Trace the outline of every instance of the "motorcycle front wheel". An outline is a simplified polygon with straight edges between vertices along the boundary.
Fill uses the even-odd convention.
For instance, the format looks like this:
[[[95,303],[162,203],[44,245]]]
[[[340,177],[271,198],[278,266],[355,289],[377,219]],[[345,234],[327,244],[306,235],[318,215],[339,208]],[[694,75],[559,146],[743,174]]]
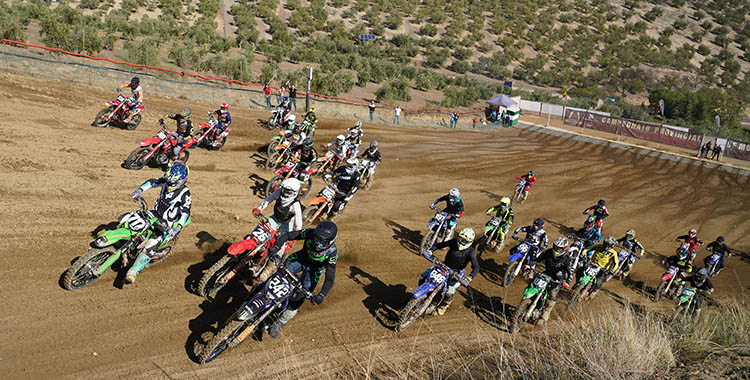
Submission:
[[[665,289],[668,282],[662,281],[657,288],[655,292],[653,301],[655,302],[659,302],[663,298]]]
[[[398,323],[394,329],[399,332],[403,331],[410,325],[418,318],[422,316],[418,312],[422,309],[423,303],[429,297],[425,297],[417,299],[411,299],[403,309],[399,313],[399,318]]]
[[[63,280],[64,288],[68,290],[74,290],[86,287],[94,283],[100,276],[97,270],[105,261],[115,254],[115,248],[109,247],[92,249],[77,259],[65,273]]]
[[[420,246],[422,251],[428,250],[432,248],[432,242],[435,232],[431,230],[426,233],[421,242]]]
[[[234,341],[249,325],[255,322],[255,318],[251,318],[246,321],[232,320],[213,337],[210,342],[205,345],[199,357],[199,363],[202,364],[207,363],[213,360],[226,350],[235,346],[239,343]]]
[[[575,306],[580,299],[585,296],[587,289],[588,291],[589,284],[588,284],[584,286],[579,286],[578,288],[573,294],[567,305],[567,309],[570,310],[575,307]]]
[[[516,276],[515,273],[516,269],[520,264],[521,266],[521,259],[510,264],[507,268],[503,278],[503,286],[506,287],[510,286],[514,280]]]
[[[520,302],[515,312],[512,323],[509,329],[511,334],[517,332],[520,328],[524,321],[524,317],[527,313],[531,305],[531,298],[523,298]]]
[[[152,149],[149,147],[139,147],[132,151],[129,156],[125,161],[124,166],[128,169],[136,170],[140,170],[146,163],[145,158]]]

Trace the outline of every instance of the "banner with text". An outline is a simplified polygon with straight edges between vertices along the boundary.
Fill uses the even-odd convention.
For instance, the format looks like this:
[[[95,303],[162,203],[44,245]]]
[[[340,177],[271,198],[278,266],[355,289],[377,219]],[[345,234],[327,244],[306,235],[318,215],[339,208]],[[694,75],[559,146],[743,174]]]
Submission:
[[[724,156],[738,159],[748,161],[750,161],[750,143],[732,140],[733,139],[727,139],[725,148],[724,152]]]

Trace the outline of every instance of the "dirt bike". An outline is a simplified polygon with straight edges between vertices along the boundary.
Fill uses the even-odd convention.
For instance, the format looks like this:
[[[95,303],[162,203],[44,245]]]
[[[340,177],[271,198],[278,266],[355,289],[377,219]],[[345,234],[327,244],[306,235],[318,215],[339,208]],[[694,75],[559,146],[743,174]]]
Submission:
[[[621,248],[618,253],[618,265],[612,274],[608,276],[605,282],[610,280],[613,277],[619,277],[621,280],[624,279],[624,272],[628,266],[634,264],[636,260],[636,255],[629,249],[625,248]]]
[[[260,223],[247,235],[240,241],[234,243],[227,248],[228,255],[223,257],[208,269],[201,279],[196,290],[200,296],[209,297],[214,295],[246,267],[249,272],[251,278],[256,278],[263,272],[267,265],[269,248],[274,244],[278,231],[272,228],[267,218],[260,214],[256,216]],[[267,278],[257,278],[258,281],[265,281]]]
[[[696,297],[700,296],[698,292],[706,294],[711,294],[705,291],[701,290],[694,287],[685,285],[682,289],[677,298],[677,305],[672,320],[674,322],[678,322],[689,316],[694,316],[696,313],[697,302]]]
[[[567,237],[573,241],[568,248],[567,252],[568,256],[572,258],[571,267],[571,273],[578,273],[579,269],[588,264],[588,256],[582,253],[586,247],[586,243],[585,240],[581,238],[574,235],[570,235]]]
[[[64,289],[75,290],[91,285],[101,277],[119,258],[123,257],[123,266],[133,262],[143,249],[147,240],[153,235],[169,230],[169,226],[147,209],[147,203],[141,198],[137,198],[141,209],[120,215],[117,228],[110,230],[102,230],[92,244],[93,248],[83,255],[76,259],[65,273],[63,279]],[[164,260],[171,252],[177,241],[176,236],[168,242],[162,242],[148,266],[150,266]],[[191,222],[190,218],[185,225]],[[176,223],[171,227],[176,227]]]
[[[510,228],[506,221],[498,217],[493,217],[484,225],[484,234],[477,240],[476,247],[477,257],[481,257],[488,248],[492,249],[496,252],[501,252],[504,246],[507,228]]]
[[[533,253],[538,253],[538,247],[537,247],[526,241],[521,241],[520,243],[511,249],[509,259],[509,265],[505,271],[502,285],[506,287],[510,286],[516,277],[523,271],[526,276],[529,277],[533,274],[533,268],[529,267],[524,270],[523,266],[529,263],[530,259],[529,255]],[[515,240],[519,240],[516,236],[511,236]]]
[[[374,173],[378,163],[363,158],[359,165],[360,179],[360,186],[366,190],[370,189],[374,180]]]
[[[287,113],[285,109],[281,106],[277,106],[273,111],[267,123],[268,129],[272,130],[278,127],[280,127],[286,123]]]
[[[420,278],[420,282],[415,290],[411,299],[403,309],[399,313],[398,322],[394,329],[397,331],[403,331],[417,319],[426,314],[430,314],[438,307],[445,297],[447,290],[447,285],[450,278],[454,279],[463,285],[468,287],[468,281],[464,278],[465,270],[458,272],[451,269],[443,263],[434,258],[433,262],[434,266],[427,270]]]
[[[301,144],[307,136],[303,133],[294,133],[294,131],[290,129],[280,131],[270,139],[267,149],[267,156],[272,156],[276,152],[280,151],[289,146],[293,141],[297,145]]]
[[[427,224],[427,232],[425,233],[420,245],[422,251],[431,250],[434,245],[447,239],[449,232],[449,226],[452,215],[449,213],[437,210],[434,216]]]
[[[597,285],[597,275],[604,269],[593,263],[589,263],[587,267],[583,271],[582,275],[577,279],[576,283],[572,288],[573,294],[567,305],[567,309],[573,309],[578,302],[585,299],[590,294],[592,289],[596,289]]]
[[[511,205],[522,204],[526,199],[528,195],[528,191],[525,190],[527,185],[527,181],[523,179],[520,179],[517,185],[513,196],[511,200]]]
[[[555,286],[559,283],[544,273],[537,273],[524,291],[520,302],[516,309],[511,325],[509,329],[511,333],[516,333],[524,322],[533,323],[540,320],[546,307],[550,291],[549,289],[551,285]]]
[[[306,171],[302,173],[298,172],[299,162],[296,158],[290,158],[285,165],[281,167],[274,172],[275,176],[271,178],[266,186],[265,191],[266,196],[268,196],[280,186],[283,181],[289,178],[296,178],[301,182],[301,187],[298,196],[300,199],[305,197],[310,190],[312,182],[311,178],[313,173],[312,166],[308,167]]]
[[[307,224],[314,224],[318,217],[321,222],[325,217],[329,217],[333,222],[339,219],[343,210],[339,211],[332,211],[335,200],[334,200],[337,194],[344,196],[346,195],[337,190],[334,185],[327,181],[325,182],[327,186],[322,189],[317,196],[310,199],[310,204],[303,213],[303,221]]]
[[[269,153],[266,163],[266,170],[274,170],[280,168],[282,164],[287,162],[293,155],[292,150],[303,143],[305,138],[305,134],[295,134],[285,139],[284,138],[283,143],[275,145],[272,152]],[[268,146],[270,150],[272,144]]]
[[[682,285],[682,279],[686,276],[683,270],[677,266],[669,266],[666,271],[661,277],[661,281],[655,292],[654,302],[659,302],[665,296],[672,298],[681,291],[679,289]]]
[[[193,143],[193,138],[182,143],[179,151],[176,157],[174,155],[174,147],[181,145],[176,136],[165,126],[161,118],[159,122],[161,128],[154,137],[142,140],[139,143],[140,147],[133,150],[123,164],[126,169],[139,170],[144,166],[152,162],[158,165],[167,165],[170,161],[186,163],[190,155],[188,149]]]
[[[344,162],[346,158],[340,155],[333,150],[328,150],[325,156],[319,157],[315,164],[313,166],[315,175],[324,175],[329,173],[334,170]],[[322,146],[326,149],[329,148],[325,145]]]
[[[137,106],[136,109],[137,113],[132,116],[128,123],[123,122],[129,116],[132,111],[127,111],[125,106],[128,104],[128,98],[126,97],[118,89],[118,97],[114,100],[105,103],[106,107],[98,112],[92,124],[94,126],[101,127],[105,127],[112,123],[117,123],[125,126],[129,130],[135,130],[139,125],[142,118],[140,112],[147,107],[142,104]]]
[[[315,132],[317,128],[317,124],[307,119],[306,119],[301,122],[302,131],[309,137],[314,137]]]
[[[265,281],[254,286],[248,298],[227,321],[223,323],[219,330],[205,346],[199,356],[199,363],[204,364],[213,360],[226,350],[236,347],[251,334],[261,333],[275,321],[289,306],[290,298],[298,292],[303,294],[306,299],[312,298],[313,294],[304,288],[295,274],[288,270],[282,263],[278,270]]]
[[[721,254],[717,253],[713,253],[705,259],[705,265],[708,271],[708,275],[711,277],[719,274],[721,270],[718,266],[721,258]],[[728,258],[732,255],[728,255],[727,259]]]
[[[196,135],[191,143],[192,146],[202,146],[209,150],[218,150],[222,148],[226,142],[226,139],[231,129],[227,128],[222,132],[218,134],[217,129],[219,124],[211,112],[209,112],[209,120],[207,123],[203,123],[198,126],[198,130]]]

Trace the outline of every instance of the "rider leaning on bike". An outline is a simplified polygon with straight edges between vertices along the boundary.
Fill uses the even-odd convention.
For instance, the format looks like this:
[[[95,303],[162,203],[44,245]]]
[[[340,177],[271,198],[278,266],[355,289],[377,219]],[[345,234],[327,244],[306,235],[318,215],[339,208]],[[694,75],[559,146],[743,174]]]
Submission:
[[[629,229],[623,237],[617,240],[617,244],[624,248],[628,250],[637,258],[641,258],[645,250],[644,246],[635,238],[636,234],[635,230]],[[628,276],[632,268],[633,262],[628,260],[627,267],[623,268],[622,273],[623,276]]]
[[[435,200],[430,206],[431,209],[435,209],[437,203],[444,201],[447,205],[443,210],[443,212],[450,214],[448,232],[445,238],[446,240],[451,238],[458,219],[464,215],[464,205],[460,197],[460,191],[456,188],[451,188],[449,193]]]
[[[601,234],[603,220],[610,215],[606,206],[606,200],[600,199],[596,204],[589,207],[583,211],[584,216],[593,211],[592,215],[594,216],[596,225]]]
[[[191,195],[186,183],[188,176],[188,167],[181,162],[170,167],[163,177],[149,179],[133,192],[132,196],[133,200],[138,200],[144,191],[154,187],[160,187],[161,191],[152,212],[166,227],[166,231],[160,231],[157,223],[157,228],[145,244],[145,248],[137,257],[134,264],[128,271],[125,278],[125,283],[133,283],[138,274],[157,253],[157,249],[164,243],[174,239],[189,219],[191,206]],[[123,254],[123,260],[127,260],[127,256]],[[123,266],[128,265],[124,262]]]
[[[731,257],[731,252],[728,246],[724,242],[725,240],[723,236],[718,236],[716,240],[710,243],[706,246],[706,250],[711,253],[719,255],[719,261],[717,265],[716,272],[717,273],[723,269],[725,265],[725,258]],[[708,267],[711,254],[704,259],[704,264]]]
[[[599,231],[596,227],[596,222],[595,217],[591,216],[584,222],[584,227],[575,232],[575,235],[579,237],[584,240],[584,246],[587,247],[597,243],[601,241],[603,237]]]
[[[695,314],[696,318],[699,316],[702,306],[704,295],[709,295],[714,291],[714,287],[708,277],[708,270],[704,267],[699,269],[692,275],[684,278],[684,283],[696,288],[697,292],[695,296]]]
[[[380,151],[378,149],[379,145],[377,141],[374,140],[370,142],[369,147],[358,157],[361,159],[365,159],[378,165],[381,163],[382,159]]]
[[[501,223],[502,229],[502,234],[505,235],[514,221],[514,212],[510,206],[511,200],[509,197],[502,197],[499,204],[491,207],[485,211],[485,215],[490,215],[495,212],[495,217],[499,218],[503,222]]]
[[[536,179],[534,170],[529,170],[526,174],[519,176],[516,177],[516,179],[524,180],[525,181],[525,185],[524,192],[527,193],[530,189],[532,185],[536,183]]]
[[[514,230],[513,238],[516,239],[519,232],[525,232],[526,236],[523,241],[529,244],[532,251],[528,255],[531,260],[541,251],[547,248],[549,241],[545,230],[543,229],[544,225],[544,219],[538,218],[534,220],[532,225],[520,227]]]
[[[218,123],[216,127],[216,134],[217,136],[224,132],[225,129],[232,123],[231,116],[229,112],[229,105],[226,103],[222,103],[219,109],[212,112],[216,115]]]
[[[539,262],[544,263],[544,274],[548,275],[553,280],[548,284],[549,296],[542,318],[546,322],[552,310],[557,302],[560,286],[568,288],[568,284],[572,279],[571,266],[572,264],[571,259],[566,253],[568,245],[568,240],[562,237],[560,237],[554,240],[552,248],[547,249],[530,261],[530,266],[535,266]]]
[[[325,175],[326,180],[332,180],[337,191],[332,209],[335,212],[341,212],[358,190],[360,182],[360,177],[356,158],[350,158],[346,160],[345,165],[338,168],[330,174]]]
[[[591,263],[603,269],[596,274],[595,286],[589,293],[592,297],[602,286],[608,271],[609,272],[614,272],[618,266],[618,253],[615,248],[616,241],[614,237],[609,236],[601,243],[593,246],[584,250],[584,254],[589,255]]]
[[[445,257],[444,264],[454,271],[461,271],[471,262],[472,268],[472,272],[466,279],[468,282],[464,284],[466,287],[479,272],[479,266],[477,257],[472,244],[475,237],[474,231],[470,228],[465,228],[459,232],[458,239],[452,239],[438,243],[433,247],[433,251],[448,247],[449,249]],[[436,310],[439,315],[443,315],[453,300],[456,291],[461,283],[453,278],[448,280],[447,287],[446,296]],[[427,250],[423,252],[423,256],[433,263],[437,260],[432,254],[432,251]],[[426,278],[431,269],[429,269],[422,274],[422,280]]]
[[[130,82],[122,85],[118,87],[118,91],[127,88],[131,89],[131,96],[126,99],[126,103],[128,112],[128,117],[122,122],[128,123],[133,116],[139,112],[137,108],[143,101],[143,90],[140,84],[140,79],[137,77],[133,77]]]
[[[303,144],[293,145],[291,149],[292,155],[296,157],[299,161],[298,160],[297,173],[304,173],[308,170],[311,165],[316,162],[318,158],[318,154],[314,148],[314,142],[312,137],[308,137],[304,139]]]
[[[256,208],[252,210],[253,215],[258,215],[271,203],[275,201],[273,209],[273,214],[268,220],[271,228],[282,233],[299,230],[302,228],[302,214],[301,207],[298,197],[301,186],[300,180],[294,178],[288,178],[283,181],[279,187],[273,192]]]

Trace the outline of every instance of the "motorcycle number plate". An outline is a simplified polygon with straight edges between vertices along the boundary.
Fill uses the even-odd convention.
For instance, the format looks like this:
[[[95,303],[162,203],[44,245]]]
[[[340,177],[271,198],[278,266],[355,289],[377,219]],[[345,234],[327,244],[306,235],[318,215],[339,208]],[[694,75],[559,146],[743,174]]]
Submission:
[[[161,130],[157,133],[157,137],[162,140],[166,138],[167,136],[166,132],[165,132],[162,130]]]
[[[518,250],[519,252],[524,253],[528,252],[529,250],[529,245],[525,243],[523,243],[519,245]]]
[[[442,283],[446,280],[446,276],[439,270],[437,269],[433,269],[430,273],[429,278],[431,282],[438,284]]]
[[[709,259],[709,262],[713,264],[714,263],[716,263],[719,259],[719,255],[717,254],[712,254]]]
[[[329,200],[333,198],[335,194],[335,192],[332,188],[328,187],[326,187],[326,188],[322,190],[321,194],[324,198],[329,199]]]
[[[133,231],[140,231],[148,226],[148,222],[137,212],[132,212],[123,217],[122,223],[127,222],[129,229]]]
[[[533,282],[533,284],[536,288],[541,289],[546,288],[547,284],[548,286],[548,281],[545,279],[541,277],[536,277]]]
[[[260,243],[262,243],[266,241],[271,238],[271,234],[266,231],[259,225],[251,233],[254,238]]]
[[[667,273],[671,274],[673,275],[677,273],[678,268],[674,267],[670,267],[669,269],[668,267]]]
[[[285,165],[285,167],[290,169],[296,165],[296,162],[293,160],[289,160]]]
[[[695,290],[691,288],[685,287],[687,288],[684,288],[681,294],[681,296],[684,296],[691,297],[695,295]]]
[[[446,215],[441,213],[437,213],[434,218],[436,222],[441,223],[439,222],[443,222],[446,218]]]
[[[490,220],[490,225],[494,227],[499,226],[500,224],[500,219],[498,218],[494,218]]]
[[[597,275],[601,269],[598,267],[591,266],[586,269],[586,275],[593,277]]]
[[[276,300],[284,297],[291,293],[292,288],[288,281],[279,275],[273,277],[269,280],[268,289],[268,295],[271,300]]]

